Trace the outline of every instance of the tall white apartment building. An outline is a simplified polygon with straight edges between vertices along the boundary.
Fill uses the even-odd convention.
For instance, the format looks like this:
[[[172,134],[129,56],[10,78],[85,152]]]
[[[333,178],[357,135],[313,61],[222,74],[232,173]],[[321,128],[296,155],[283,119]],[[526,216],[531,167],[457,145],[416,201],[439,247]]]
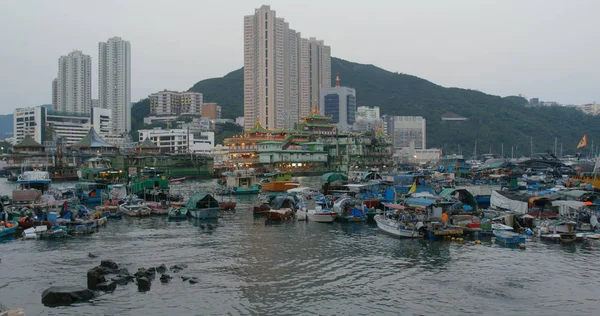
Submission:
[[[292,128],[297,123],[309,114],[311,109],[317,106],[319,99],[319,89],[331,87],[331,54],[330,47],[313,38],[309,39],[302,38],[300,33],[289,28],[289,24],[282,18],[276,18],[276,12],[265,5],[255,11],[254,15],[244,16],[244,115],[245,130],[253,127],[257,119],[268,129]]]
[[[56,111],[83,114],[90,114],[91,108],[91,56],[85,55],[80,51],[74,51],[65,56],[60,56],[58,63],[58,71],[57,78],[52,81],[52,108]]]
[[[131,72],[130,49],[130,43],[121,39],[120,37],[114,37],[105,42],[99,42],[99,49],[99,106],[111,110],[112,117],[111,124],[111,133],[114,135],[120,135],[128,133],[131,129]]]

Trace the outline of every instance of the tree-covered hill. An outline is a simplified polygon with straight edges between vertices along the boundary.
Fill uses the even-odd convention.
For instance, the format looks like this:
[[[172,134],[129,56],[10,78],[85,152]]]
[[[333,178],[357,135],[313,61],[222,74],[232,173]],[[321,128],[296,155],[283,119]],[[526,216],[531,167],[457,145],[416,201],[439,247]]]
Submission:
[[[447,153],[461,152],[470,156],[476,141],[479,153],[491,151],[500,154],[503,143],[505,156],[511,156],[511,150],[515,149],[515,156],[527,155],[531,152],[543,152],[553,149],[556,138],[559,149],[562,142],[564,154],[574,153],[577,144],[583,135],[587,133],[590,144],[594,140],[596,144],[600,144],[600,117],[587,116],[574,108],[560,107],[548,107],[528,108],[524,107],[525,99],[513,96],[503,98],[473,90],[443,87],[426,80],[410,75],[390,72],[372,65],[359,64],[332,57],[332,83],[335,79],[335,74],[339,72],[342,85],[356,88],[358,105],[379,106],[382,114],[414,116],[424,116],[427,121],[427,146],[441,148]],[[238,69],[221,78],[215,78],[199,81],[189,90],[203,92],[205,102],[218,102],[222,107],[223,118],[233,118],[243,115],[243,69]],[[467,118],[467,121],[441,121],[442,114],[451,112]],[[132,115],[136,121],[142,121],[133,113],[144,113],[136,103]],[[147,107],[147,100],[142,106]]]

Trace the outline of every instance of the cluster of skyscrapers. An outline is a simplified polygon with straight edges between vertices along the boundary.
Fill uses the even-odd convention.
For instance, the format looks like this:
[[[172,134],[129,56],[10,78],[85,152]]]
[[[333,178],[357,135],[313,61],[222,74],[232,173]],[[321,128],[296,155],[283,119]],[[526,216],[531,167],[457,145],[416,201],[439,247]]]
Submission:
[[[250,129],[258,119],[268,130],[292,128],[318,106],[320,90],[331,86],[331,49],[321,41],[314,38],[303,38],[300,33],[290,28],[288,23],[282,18],[278,18],[275,11],[264,5],[253,14],[244,17],[244,121],[245,129]]]
[[[121,136],[131,131],[131,72],[130,43],[118,37],[114,37],[105,42],[100,42],[98,52],[98,100],[92,100],[92,73],[91,68],[92,60],[90,56],[84,54],[80,51],[74,51],[65,56],[59,57],[57,78],[52,81],[52,110],[59,112],[77,114],[86,114],[90,115],[94,107],[110,110],[110,134],[114,136]]]

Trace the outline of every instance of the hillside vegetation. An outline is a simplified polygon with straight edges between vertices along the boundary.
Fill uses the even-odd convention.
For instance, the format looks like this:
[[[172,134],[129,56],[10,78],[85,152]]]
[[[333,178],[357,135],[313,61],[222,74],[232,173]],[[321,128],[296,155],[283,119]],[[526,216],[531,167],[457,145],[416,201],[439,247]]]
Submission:
[[[590,144],[593,140],[598,145],[600,141],[600,117],[587,116],[574,108],[556,107],[527,108],[522,105],[527,101],[520,97],[512,96],[503,98],[473,90],[443,87],[426,80],[410,75],[390,72],[372,65],[359,64],[332,57],[332,82],[339,71],[342,85],[356,88],[358,105],[379,106],[382,114],[413,116],[424,116],[427,121],[427,147],[442,148],[445,153],[456,153],[471,154],[476,141],[479,153],[491,151],[500,155],[502,143],[504,146],[504,156],[510,156],[513,148],[516,156],[527,155],[531,152],[530,144],[533,140],[533,152],[543,152],[554,149],[555,137],[563,146],[564,154],[575,153],[575,147],[583,135],[587,133]],[[218,102],[222,107],[223,118],[233,118],[243,115],[243,69],[238,69],[221,78],[215,78],[199,81],[189,90],[203,93],[205,102]],[[137,123],[143,120],[137,116],[147,112],[148,103],[144,99],[141,104],[134,105],[132,116]],[[442,121],[441,116],[448,111],[467,118],[467,121]]]

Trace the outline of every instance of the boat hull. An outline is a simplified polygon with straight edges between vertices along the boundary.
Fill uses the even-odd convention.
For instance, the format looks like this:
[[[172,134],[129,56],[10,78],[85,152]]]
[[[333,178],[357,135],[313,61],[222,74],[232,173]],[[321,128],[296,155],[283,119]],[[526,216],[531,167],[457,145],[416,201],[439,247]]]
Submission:
[[[263,192],[284,192],[288,190],[297,186],[298,184],[297,182],[289,181],[273,181],[275,182],[271,182],[261,183],[261,187]]]
[[[235,195],[245,195],[258,194],[260,191],[260,187],[257,185],[255,185],[249,188],[234,187],[232,193]]]
[[[7,222],[15,226],[9,227],[5,227],[1,229],[0,230],[0,237],[10,236],[14,235],[16,230],[19,226],[18,222],[13,221],[9,221]]]
[[[337,213],[333,212],[320,213],[308,211],[307,213],[307,217],[309,221],[311,221],[323,223],[332,223],[335,219],[337,217]]]
[[[235,210],[236,205],[237,207],[237,202],[222,202],[219,204],[220,210],[228,211]]]
[[[192,218],[201,219],[208,219],[217,218],[218,213],[220,209],[218,208],[208,208],[204,209],[188,209],[188,212]]]
[[[276,221],[280,221],[289,219],[293,216],[293,212],[289,209],[286,209],[282,210],[269,210],[269,211],[265,213],[266,218],[270,220]]]
[[[518,244],[525,243],[525,236],[512,232],[508,231],[504,231],[494,230],[493,232],[496,239],[496,241],[506,244]]]
[[[124,214],[131,217],[147,217],[151,215],[151,212],[150,208],[146,207],[138,207],[130,208],[123,205],[119,207],[120,211]]]
[[[380,215],[376,215],[374,219],[377,225],[378,229],[386,233],[399,238],[424,238],[424,232],[413,229],[407,229],[403,228],[404,226],[400,223],[396,221],[388,219]]]

